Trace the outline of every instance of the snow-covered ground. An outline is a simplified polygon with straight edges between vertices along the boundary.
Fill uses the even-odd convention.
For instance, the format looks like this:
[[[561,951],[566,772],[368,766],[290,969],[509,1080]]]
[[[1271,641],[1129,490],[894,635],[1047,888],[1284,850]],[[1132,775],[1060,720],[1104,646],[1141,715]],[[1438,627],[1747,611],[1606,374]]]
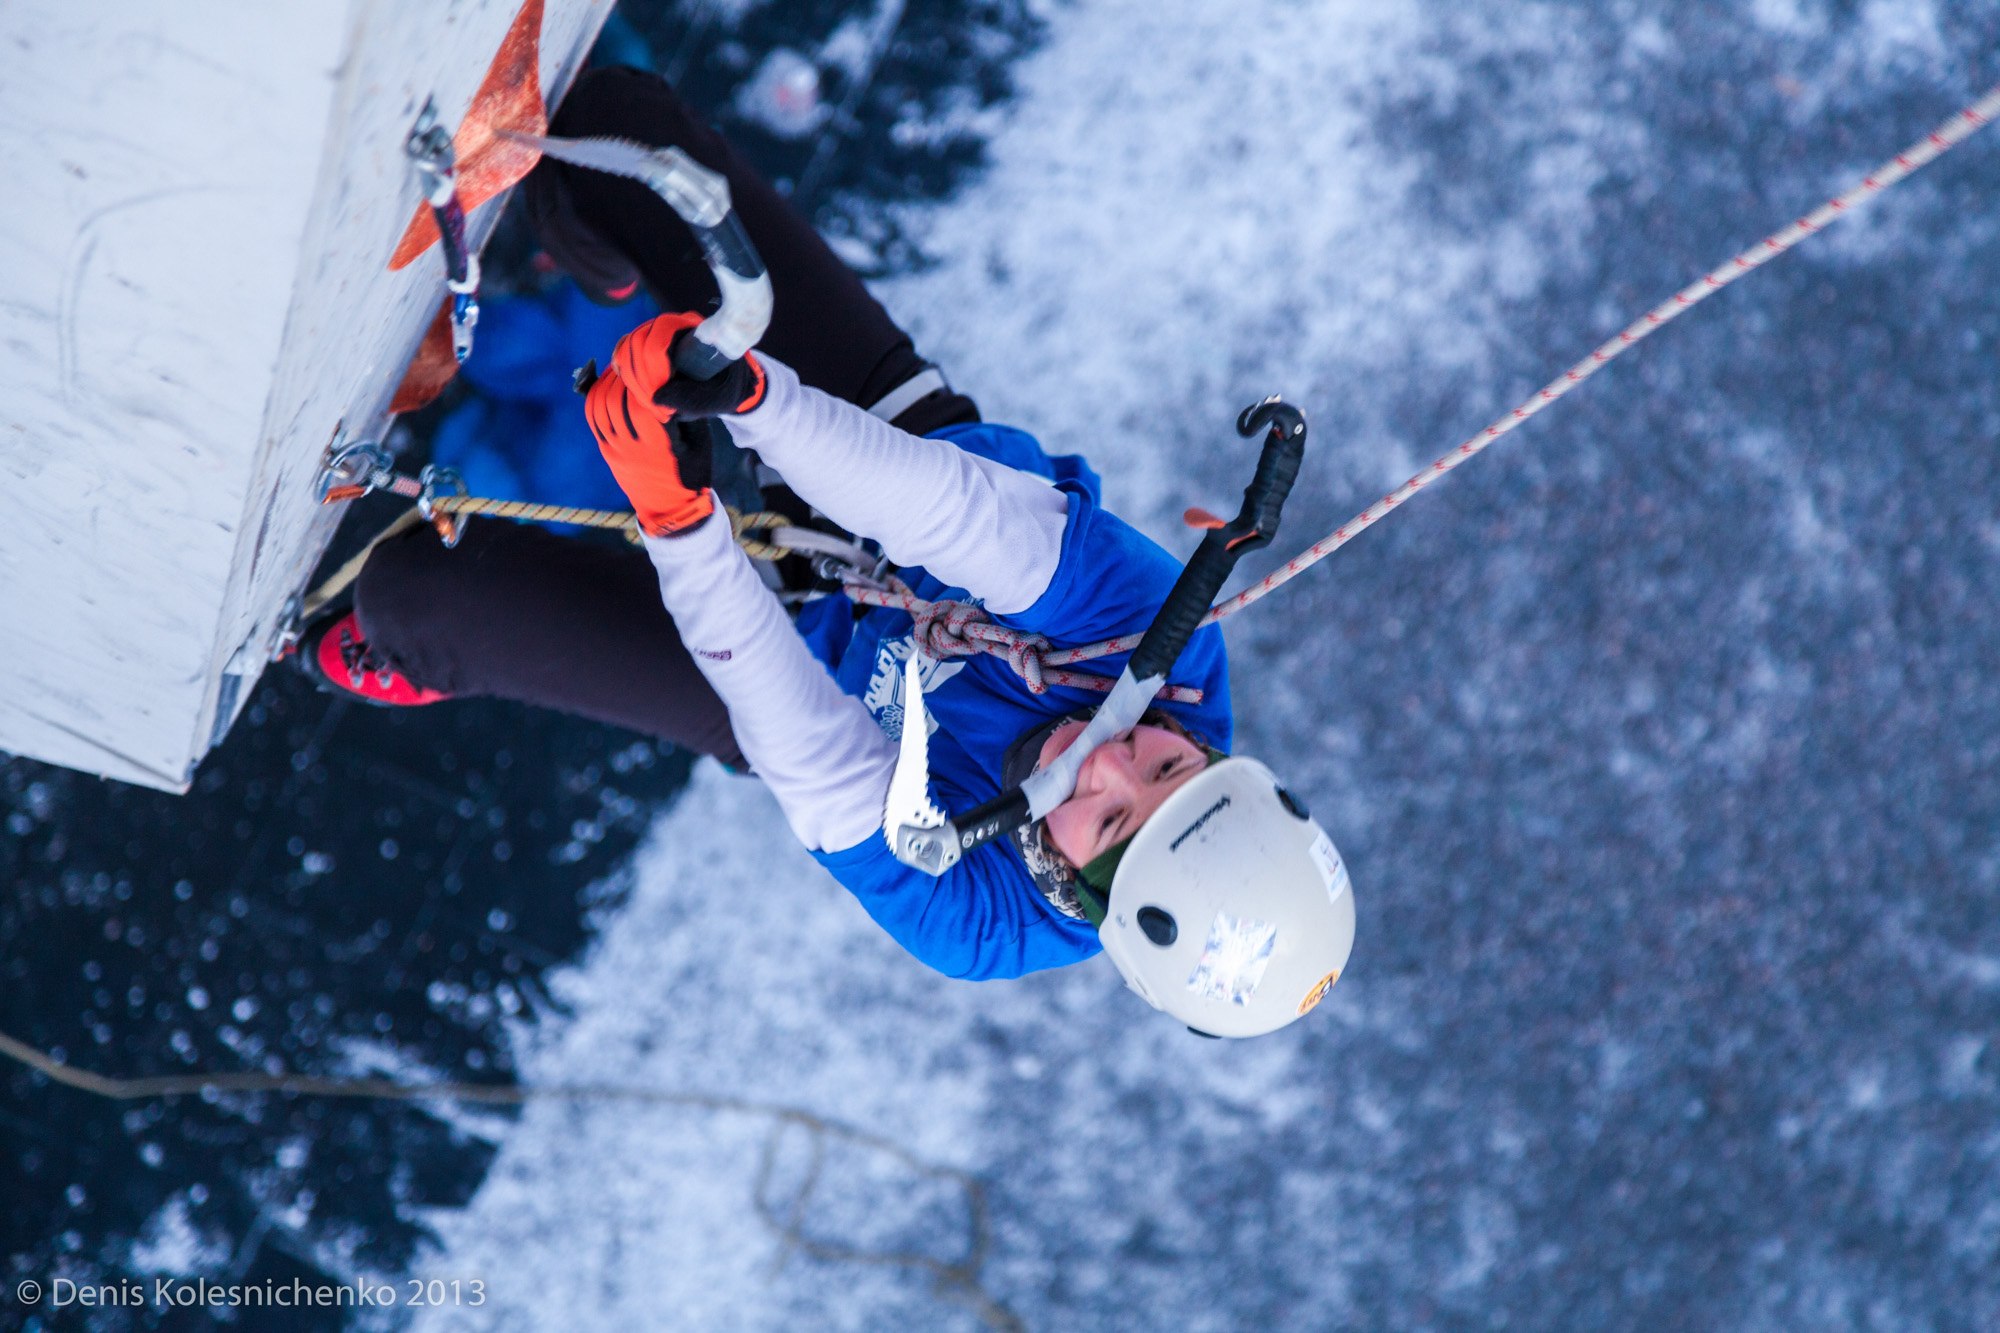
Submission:
[[[486,1282],[487,1305],[420,1318],[421,1329],[1097,1328],[1990,1327],[2000,1323],[2000,712],[1991,681],[2000,575],[1993,291],[1997,138],[1975,141],[1862,215],[1711,303],[1230,630],[1244,746],[1298,779],[1353,864],[1362,927],[1352,968],[1310,1022],[1256,1043],[1200,1042],[1144,1009],[1103,962],[1005,984],[950,983],[901,955],[798,849],[757,785],[707,770],[655,829],[593,951],[553,983],[574,1014],[521,1030],[525,1082],[652,1086],[696,1101],[532,1105],[469,1208],[431,1215],[445,1243],[427,1270]],[[1316,450],[1274,557],[1323,533],[1690,276],[1840,189],[1999,76],[2000,8],[1900,1],[1597,6],[1101,0],[1053,7],[978,185],[910,223],[938,264],[882,294],[987,412],[1097,461],[1114,507],[1181,551],[1180,506],[1231,504],[1249,456],[1228,428],[1243,403],[1279,389],[1313,413]],[[977,1281],[935,1283],[986,1227]]]

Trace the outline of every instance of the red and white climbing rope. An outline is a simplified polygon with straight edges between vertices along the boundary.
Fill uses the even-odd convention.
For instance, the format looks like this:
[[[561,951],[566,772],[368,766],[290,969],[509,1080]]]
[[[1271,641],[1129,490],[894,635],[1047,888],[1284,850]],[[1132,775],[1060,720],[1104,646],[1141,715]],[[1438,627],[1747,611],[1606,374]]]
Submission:
[[[977,604],[945,600],[931,601],[919,597],[893,576],[884,588],[851,581],[845,587],[846,596],[856,602],[904,610],[913,616],[915,644],[926,654],[939,660],[985,652],[1006,659],[1034,694],[1044,693],[1050,685],[1108,693],[1115,683],[1115,677],[1063,670],[1049,664],[1055,654],[1045,636],[994,624]],[[1176,702],[1200,703],[1205,695],[1199,688],[1171,685],[1162,688],[1158,697]]]
[[[1336,551],[1441,476],[1448,473],[1562,397],[1624,351],[1720,289],[1780,255],[1851,210],[1931,162],[2000,115],[2000,85],[1996,87],[1868,175],[1859,184],[1709,272],[1642,316],[1527,400],[1436,461],[1258,583],[1216,605],[1202,623],[1207,625],[1247,607]],[[1044,669],[1134,649],[1141,636],[1136,634],[1080,647],[1044,653]]]

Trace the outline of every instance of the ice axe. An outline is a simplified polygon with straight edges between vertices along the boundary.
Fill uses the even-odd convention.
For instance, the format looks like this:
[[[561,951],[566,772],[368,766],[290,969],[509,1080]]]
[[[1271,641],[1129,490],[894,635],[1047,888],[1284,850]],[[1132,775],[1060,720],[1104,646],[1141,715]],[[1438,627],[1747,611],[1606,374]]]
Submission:
[[[1283,505],[1297,477],[1308,433],[1304,415],[1274,396],[1248,408],[1238,417],[1237,432],[1244,439],[1266,432],[1257,465],[1237,516],[1226,522],[1199,511],[1189,511],[1190,521],[1208,529],[1110,691],[1079,736],[1060,756],[1016,787],[954,819],[939,810],[930,797],[927,752],[928,723],[923,702],[919,653],[905,662],[904,718],[898,759],[885,804],[884,835],[897,859],[910,867],[939,876],[973,848],[1045,816],[1071,795],[1083,763],[1097,747],[1124,734],[1139,723],[1242,555],[1270,544],[1277,531]]]
[[[678,147],[653,148],[630,140],[611,137],[573,138],[540,136],[504,129],[498,132],[563,163],[638,180],[660,197],[693,231],[721,294],[720,307],[672,345],[673,372],[701,381],[712,379],[746,354],[762,337],[772,316],[773,294],[768,272],[733,207],[727,177],[699,163]],[[691,446],[728,438],[712,419],[675,423]]]

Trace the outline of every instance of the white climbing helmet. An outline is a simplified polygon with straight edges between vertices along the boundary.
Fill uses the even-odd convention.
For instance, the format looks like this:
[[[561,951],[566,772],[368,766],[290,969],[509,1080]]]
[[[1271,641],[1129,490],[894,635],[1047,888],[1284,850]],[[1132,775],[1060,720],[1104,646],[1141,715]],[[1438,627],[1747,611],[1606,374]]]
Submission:
[[[1112,879],[1100,935],[1105,952],[1133,990],[1152,1005],[1204,1035],[1242,1037],[1267,1033],[1299,1019],[1324,997],[1345,965],[1352,948],[1356,914],[1347,870],[1329,836],[1263,764],[1248,758],[1222,758],[1172,793],[1131,840]]]

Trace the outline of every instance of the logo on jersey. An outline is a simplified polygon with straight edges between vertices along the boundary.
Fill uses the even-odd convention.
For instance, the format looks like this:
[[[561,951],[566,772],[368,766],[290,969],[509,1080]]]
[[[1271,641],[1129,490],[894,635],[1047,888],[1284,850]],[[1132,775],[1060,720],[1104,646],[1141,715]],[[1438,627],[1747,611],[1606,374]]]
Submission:
[[[894,741],[901,738],[904,712],[904,663],[914,651],[913,635],[883,642],[879,646],[874,668],[863,702],[887,736]],[[966,664],[962,661],[942,661],[933,659],[926,661],[920,669],[923,686],[927,694],[963,670]],[[939,725],[935,714],[928,717],[929,731],[934,733]]]

